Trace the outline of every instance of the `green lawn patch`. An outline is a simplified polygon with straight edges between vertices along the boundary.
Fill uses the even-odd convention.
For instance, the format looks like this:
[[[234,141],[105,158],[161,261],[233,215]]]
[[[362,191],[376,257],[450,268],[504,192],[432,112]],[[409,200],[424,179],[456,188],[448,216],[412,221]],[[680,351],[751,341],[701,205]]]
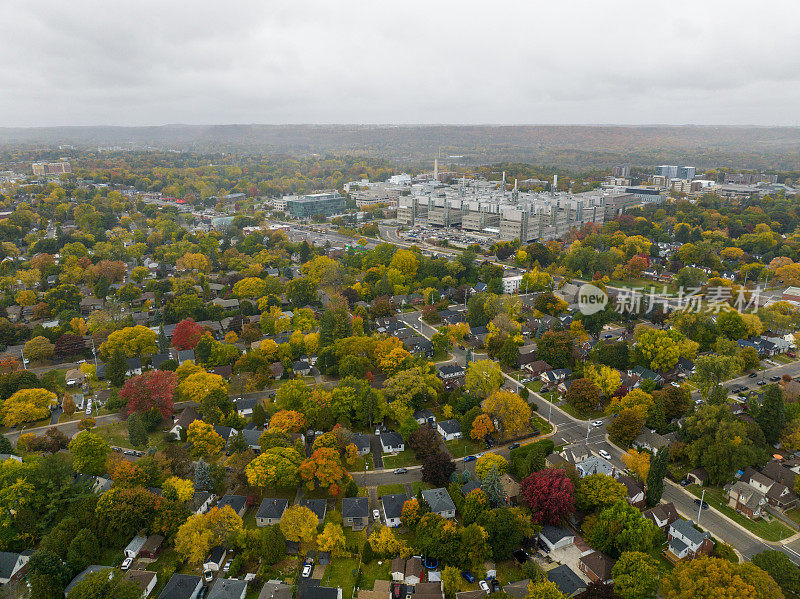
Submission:
[[[374,560],[367,564],[362,564],[361,571],[361,576],[359,585],[361,589],[373,590],[375,580],[391,580],[391,560]],[[381,565],[378,565],[378,561],[382,561]]]
[[[542,384],[541,380],[536,379],[538,380],[536,380],[532,382],[526,383],[526,387],[531,390],[537,392],[541,389],[542,385]]]
[[[547,420],[536,414],[532,414],[532,424],[541,431],[541,434],[548,434],[552,432],[553,428],[552,424],[548,423]]]
[[[415,497],[420,490],[427,490],[432,489],[435,487],[428,483],[420,481],[415,481],[411,483],[412,493]]]
[[[127,422],[117,422],[112,424],[97,426],[92,429],[92,432],[102,437],[112,446],[128,447],[132,447],[129,439]],[[148,440],[147,447],[154,447],[158,449],[163,449],[167,444],[164,438],[164,433],[159,430],[148,435]],[[139,449],[145,449],[141,447]]]
[[[454,458],[462,458],[468,455],[481,451],[484,446],[482,442],[464,438],[444,442],[446,446]]]
[[[592,411],[587,413],[578,410],[571,405],[565,402],[564,404],[559,406],[562,410],[577,419],[582,420],[590,420],[603,417],[605,415],[604,411]]]
[[[380,498],[385,495],[396,494],[400,494],[405,492],[405,489],[403,485],[399,483],[392,484],[380,485],[377,488],[377,494]]]
[[[330,564],[326,566],[321,585],[324,586],[342,589],[342,597],[348,599],[352,597],[357,572],[358,562],[357,558],[338,558],[332,560]]]
[[[152,596],[157,597],[160,592],[174,573],[180,572],[183,565],[183,559],[181,555],[176,552],[174,548],[169,547],[164,549],[156,561],[148,565],[146,569],[156,572],[158,577],[158,581]]]
[[[383,457],[384,468],[389,469],[415,464],[416,459],[412,450],[405,450],[395,455],[387,455]]]
[[[776,542],[791,536],[795,532],[775,518],[769,522],[763,519],[751,520],[728,506],[722,491],[714,488],[706,488],[705,501],[724,515],[758,536],[769,541]],[[696,485],[690,485],[686,488],[695,496],[702,497],[702,488]]]

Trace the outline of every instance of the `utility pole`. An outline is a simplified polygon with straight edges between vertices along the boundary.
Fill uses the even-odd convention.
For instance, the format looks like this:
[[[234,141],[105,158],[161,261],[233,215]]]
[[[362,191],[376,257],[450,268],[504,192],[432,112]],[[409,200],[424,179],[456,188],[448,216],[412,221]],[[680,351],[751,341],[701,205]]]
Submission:
[[[24,352],[22,349],[20,350],[22,361],[23,367],[26,371],[27,369],[25,356],[24,358]]]
[[[703,489],[701,496],[700,504],[698,509],[697,524],[699,527],[700,523],[700,518],[704,503],[704,499],[705,489]]]
[[[549,406],[548,415],[548,424],[550,424],[552,409],[552,401],[548,402]]]

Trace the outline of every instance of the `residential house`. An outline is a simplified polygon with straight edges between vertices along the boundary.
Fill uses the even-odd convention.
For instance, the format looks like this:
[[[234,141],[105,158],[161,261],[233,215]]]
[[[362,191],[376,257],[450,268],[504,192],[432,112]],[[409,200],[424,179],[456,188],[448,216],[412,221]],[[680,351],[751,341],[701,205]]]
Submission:
[[[800,469],[800,460],[795,460],[773,459],[762,468],[762,473],[769,477],[777,482],[782,484],[790,489],[794,489],[795,480],[798,475],[796,469]]]
[[[327,500],[318,498],[319,499],[302,499],[299,504],[300,505],[309,509],[316,515],[320,524],[324,522],[327,509]]]
[[[206,599],[245,599],[248,583],[247,581],[234,578],[217,578],[211,587]]]
[[[221,508],[225,506],[229,506],[241,517],[243,517],[247,508],[247,499],[245,496],[237,495],[223,495],[218,501],[216,507]]]
[[[449,419],[437,423],[437,430],[444,439],[445,441],[449,441],[461,438],[462,435],[459,421],[455,419]]]
[[[403,505],[408,498],[404,493],[402,494],[393,494],[385,495],[380,498],[384,521],[388,527],[397,527],[401,525],[400,517]]]
[[[767,503],[765,494],[750,485],[745,481],[739,480],[725,487],[728,497],[728,505],[751,519],[761,518],[762,510]]]
[[[231,437],[235,431],[232,427],[230,427],[219,425],[213,425],[214,430],[226,443]]]
[[[370,515],[369,502],[369,497],[346,497],[342,499],[342,509],[343,525],[348,526],[355,531],[363,530],[368,524]]]
[[[689,377],[694,372],[695,366],[693,361],[683,357],[680,357],[677,363],[676,369],[679,373],[684,375],[685,377]]]
[[[398,556],[392,560],[390,569],[391,571],[392,580],[396,582],[403,582],[405,575],[405,564],[406,560],[403,558]]]
[[[516,581],[508,584],[502,588],[503,592],[509,595],[515,599],[525,599],[528,594],[528,587],[530,583],[530,579],[523,579],[525,580]]]
[[[319,586],[306,586],[302,594],[302,599],[342,599],[342,588],[335,588]]]
[[[481,489],[481,482],[476,478],[471,478],[468,482],[461,486],[461,490],[462,496],[466,497],[472,491],[477,489]]]
[[[539,378],[543,384],[548,385],[552,387],[563,381],[571,375],[571,370],[567,368],[562,368],[560,369],[552,369],[542,372]]]
[[[266,582],[263,587],[257,599],[292,599],[292,587],[278,580],[273,579]]]
[[[202,420],[200,413],[193,407],[186,407],[173,422],[173,426],[170,430],[170,433],[178,440],[180,439],[181,431],[188,429],[189,425],[196,420]]]
[[[65,382],[68,387],[81,386],[83,385],[85,378],[84,374],[81,370],[76,368],[68,370],[65,375]]]
[[[279,498],[265,498],[261,503],[256,513],[255,518],[257,526],[268,526],[276,524],[280,522],[285,511],[288,505],[288,500]]]
[[[308,376],[311,371],[311,364],[304,360],[293,361],[292,370],[297,374],[304,376]]]
[[[211,506],[216,496],[209,492],[195,490],[192,498],[188,503],[188,507],[193,514],[197,515],[206,513]]]
[[[157,369],[166,361],[172,359],[171,353],[161,353],[151,356],[151,364],[153,369]]]
[[[667,435],[661,435],[653,430],[651,429],[644,428],[640,434],[634,439],[633,444],[634,447],[640,450],[646,450],[654,454],[662,447],[667,447],[674,441],[675,437],[674,432]]]
[[[414,599],[443,599],[443,590],[441,581],[429,581],[427,582],[419,582],[414,585]]]
[[[177,353],[176,360],[179,365],[187,361],[195,361],[195,353],[193,349],[189,349],[187,350],[179,350]]]
[[[244,417],[248,417],[252,416],[253,410],[256,404],[260,402],[260,399],[254,398],[241,398],[234,401],[238,415]]]
[[[637,380],[637,387],[641,380],[651,380],[657,384],[663,384],[664,379],[661,375],[641,366],[637,366],[627,371],[628,376]]]
[[[608,583],[612,581],[612,569],[616,561],[599,551],[594,551],[580,557],[578,563],[579,570],[585,574],[591,581],[596,582]]]
[[[600,473],[608,475],[616,478],[617,474],[616,467],[610,462],[599,456],[592,455],[575,465],[575,466],[581,478],[594,474]]]
[[[587,584],[568,566],[563,564],[546,572],[546,576],[549,581],[553,582],[561,593],[567,597],[573,597],[587,589]]]
[[[111,568],[110,566],[96,565],[90,565],[73,578],[69,584],[64,588],[64,597],[67,598],[69,594],[75,586],[81,582],[84,578],[90,574],[106,570],[110,572]]]
[[[554,294],[564,301],[571,305],[577,303],[580,289],[578,286],[572,283],[566,283],[559,289],[554,291]]]
[[[700,467],[687,473],[686,478],[690,483],[696,484],[701,486],[706,484],[709,479],[709,475],[704,467]]]
[[[141,359],[136,357],[132,358],[127,358],[126,363],[126,376],[131,377],[142,374],[142,366]]]
[[[210,551],[203,564],[204,571],[215,571],[217,572],[221,570],[225,562],[227,554],[227,549],[222,546],[215,546]]]
[[[253,450],[257,453],[261,452],[260,451],[260,438],[264,431],[263,429],[249,428],[244,428],[241,432],[247,445],[249,449]]]
[[[545,372],[552,370],[552,366],[545,361],[541,360],[537,360],[529,363],[524,364],[522,367],[531,377],[538,378]]]
[[[398,453],[404,451],[405,447],[403,438],[399,433],[392,431],[380,433],[380,440],[383,453]]]
[[[573,545],[575,540],[575,534],[569,529],[562,527],[556,527],[549,525],[543,525],[542,529],[538,536],[540,544],[548,553],[566,547]]]
[[[173,574],[169,581],[159,595],[157,599],[197,599],[203,586],[202,578],[199,576],[183,574]]]
[[[669,560],[674,562],[682,560],[693,559],[700,555],[707,555],[711,553],[713,549],[713,543],[707,533],[698,531],[689,520],[678,519],[669,526],[668,531],[668,548],[666,552],[666,556]]]
[[[424,409],[418,410],[413,414],[413,418],[421,425],[428,424],[433,424],[436,422],[436,418],[432,411],[426,408]]]
[[[359,433],[352,433],[350,438],[351,442],[355,445],[358,451],[359,455],[363,456],[366,455],[370,452],[370,436],[365,434]]]
[[[421,582],[423,575],[423,568],[421,560],[419,557],[412,557],[406,560],[404,574],[404,582],[408,585],[415,585]]]
[[[157,574],[154,572],[146,570],[128,570],[124,575],[123,579],[129,582],[136,584],[140,589],[142,593],[142,597],[145,599],[151,595],[157,583],[158,579]]]
[[[153,559],[157,559],[161,552],[165,538],[160,535],[150,535],[142,546],[139,552],[139,556],[143,558]]]
[[[653,507],[643,512],[643,516],[653,522],[657,527],[663,531],[667,529],[672,523],[679,519],[679,516],[673,502],[668,502]]]
[[[446,488],[437,488],[422,491],[422,497],[427,502],[430,507],[432,512],[449,519],[455,518],[456,507]]]
[[[760,473],[751,468],[747,468],[744,473],[741,479],[755,489],[764,494],[768,504],[776,508],[783,510],[789,509],[797,505],[798,501],[798,497],[792,490],[782,483],[775,481],[764,473]]]
[[[405,349],[410,353],[423,355],[431,359],[434,355],[434,347],[432,341],[420,336],[413,336],[405,339],[402,342]]]
[[[436,373],[438,377],[442,382],[445,389],[448,390],[452,390],[462,385],[465,377],[465,372],[464,368],[454,362],[453,364],[447,364],[437,367]]]
[[[127,557],[134,558],[138,557],[142,547],[147,542],[147,537],[136,535],[129,543],[124,550],[124,555]]]
[[[630,504],[641,509],[645,504],[645,491],[643,485],[636,480],[629,476],[620,476],[617,480],[625,486],[627,491],[626,501]]]
[[[0,552],[0,585],[4,585],[14,580],[21,579],[25,574],[27,570],[27,565],[30,558],[31,552],[27,551],[22,553],[6,552]]]
[[[510,504],[515,504],[517,503],[521,488],[520,482],[510,474],[505,473],[500,476],[500,483],[503,489],[504,494],[506,498],[506,502]]]

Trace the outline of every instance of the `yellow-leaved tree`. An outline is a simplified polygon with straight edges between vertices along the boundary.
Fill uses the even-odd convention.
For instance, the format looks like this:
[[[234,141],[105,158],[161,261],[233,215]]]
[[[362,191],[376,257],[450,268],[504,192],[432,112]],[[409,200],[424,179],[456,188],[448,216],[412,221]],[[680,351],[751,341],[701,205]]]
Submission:
[[[210,549],[218,545],[230,543],[242,529],[243,522],[240,516],[228,505],[221,508],[213,507],[206,514],[193,515],[179,528],[175,538],[175,548],[191,565],[199,565],[208,554]]]
[[[215,431],[212,425],[200,420],[194,420],[189,426],[187,432],[187,440],[192,446],[192,453],[196,456],[212,456],[218,453],[223,447],[225,443],[224,439]]]
[[[314,540],[318,523],[318,519],[315,513],[306,506],[293,505],[285,510],[280,522],[280,528],[283,533],[285,538],[291,541],[299,542],[308,547]]]
[[[326,523],[322,532],[317,538],[317,546],[320,551],[328,551],[335,557],[339,557],[344,554],[345,538],[342,526],[331,522]]]
[[[509,438],[524,432],[528,426],[531,415],[531,406],[518,395],[509,391],[497,390],[482,403],[482,410],[501,423],[504,435]]]
[[[166,479],[162,486],[162,494],[165,499],[176,500],[183,503],[191,500],[194,494],[194,485],[192,481],[187,479],[183,479],[179,477],[173,476]]]

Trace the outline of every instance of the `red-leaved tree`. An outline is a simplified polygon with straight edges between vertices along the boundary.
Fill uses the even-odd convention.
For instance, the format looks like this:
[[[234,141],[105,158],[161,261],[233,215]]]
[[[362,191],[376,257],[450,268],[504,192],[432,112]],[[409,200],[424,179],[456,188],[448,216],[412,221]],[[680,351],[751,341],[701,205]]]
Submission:
[[[521,484],[521,493],[526,503],[531,509],[533,522],[556,525],[560,523],[563,518],[574,511],[574,504],[573,485],[571,480],[563,469],[548,468],[533,473],[523,480]]]
[[[126,381],[120,392],[121,397],[127,402],[128,414],[137,413],[141,414],[154,409],[158,410],[163,417],[172,415],[174,411],[174,395],[177,384],[177,377],[175,373],[168,371],[155,370],[145,372]]]
[[[172,346],[179,350],[183,350],[194,349],[204,334],[204,330],[202,326],[198,324],[190,317],[179,322],[174,329],[172,339]]]

